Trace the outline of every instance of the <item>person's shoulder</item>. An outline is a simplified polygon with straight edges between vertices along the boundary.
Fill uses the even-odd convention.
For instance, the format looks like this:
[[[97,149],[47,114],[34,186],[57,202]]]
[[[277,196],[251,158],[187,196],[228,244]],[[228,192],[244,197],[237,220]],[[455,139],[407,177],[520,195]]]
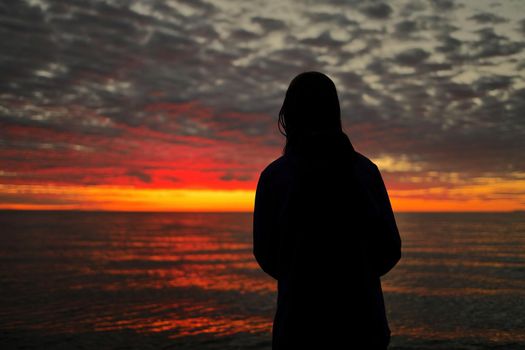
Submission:
[[[377,166],[374,162],[364,155],[356,151],[355,152],[355,158],[357,166],[372,171],[378,170]]]
[[[287,166],[288,161],[287,157],[283,156],[280,156],[280,157],[276,159],[271,162],[263,169],[261,173],[261,177],[265,177],[266,178],[274,176],[279,173],[283,171]]]

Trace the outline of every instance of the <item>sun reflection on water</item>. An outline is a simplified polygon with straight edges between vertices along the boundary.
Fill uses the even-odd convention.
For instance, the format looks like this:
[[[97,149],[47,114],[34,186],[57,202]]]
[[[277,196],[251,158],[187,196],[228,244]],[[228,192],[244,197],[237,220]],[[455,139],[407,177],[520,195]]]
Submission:
[[[229,336],[258,335],[261,342],[268,345],[275,309],[276,283],[262,272],[252,256],[251,214],[81,213],[36,213],[18,213],[0,216],[0,224],[6,228],[1,235],[0,256],[3,265],[0,269],[0,327],[5,330],[39,330],[51,333],[76,333],[88,331],[116,331],[129,329],[143,333],[162,333],[175,340],[198,335],[216,339]],[[525,265],[525,219],[513,217],[469,216],[410,215],[400,215],[398,221],[403,241],[403,258],[398,266],[382,280],[394,344],[397,339],[447,339],[451,341],[467,337],[489,341],[525,341],[516,329],[525,329],[525,321],[517,315],[524,311],[525,283],[523,272]]]

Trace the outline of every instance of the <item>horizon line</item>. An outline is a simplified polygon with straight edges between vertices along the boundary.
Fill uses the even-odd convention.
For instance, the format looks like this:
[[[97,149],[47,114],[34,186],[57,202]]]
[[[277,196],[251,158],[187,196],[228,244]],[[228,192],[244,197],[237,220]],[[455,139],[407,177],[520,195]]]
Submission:
[[[100,209],[77,209],[79,208],[71,209],[35,209],[27,208],[23,209],[9,208],[0,208],[0,212],[75,212],[98,213],[181,213],[188,214],[192,213],[195,214],[199,213],[222,214],[253,214],[253,211],[231,210],[124,210],[112,209],[108,210]],[[434,211],[430,210],[426,211],[394,211],[394,213],[412,213],[416,214],[449,213],[525,213],[525,210],[521,209],[516,209],[514,210],[465,210],[457,211],[453,210],[445,211],[447,210]]]

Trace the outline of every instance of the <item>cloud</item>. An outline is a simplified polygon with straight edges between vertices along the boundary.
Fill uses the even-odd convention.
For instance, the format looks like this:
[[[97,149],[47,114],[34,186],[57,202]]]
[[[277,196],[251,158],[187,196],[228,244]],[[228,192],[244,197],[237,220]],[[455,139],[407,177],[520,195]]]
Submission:
[[[467,18],[474,21],[480,24],[495,24],[507,22],[508,20],[495,14],[486,12],[482,12]]]
[[[417,22],[412,20],[404,20],[400,22],[398,22],[395,26],[395,33],[400,37],[408,37],[415,33],[418,29],[419,27]]]
[[[481,96],[476,92],[470,84],[466,84],[450,82],[448,82],[440,85],[441,90],[446,94],[446,96],[453,100],[459,100],[468,99]]]
[[[210,15],[211,14],[217,10],[216,6],[208,2],[201,0],[177,0],[178,3],[183,4],[194,9],[198,11],[202,14]]]
[[[338,48],[344,44],[344,41],[338,40],[333,39],[329,31],[325,31],[318,36],[314,38],[308,38],[301,40],[302,43],[307,45],[310,47],[314,46],[319,47],[324,47],[330,49]]]
[[[262,17],[256,16],[251,19],[253,22],[258,24],[262,28],[264,32],[276,31],[285,29],[286,28],[286,24],[282,21],[275,19],[266,17]]]
[[[448,11],[453,10],[459,7],[459,5],[453,0],[430,0],[431,3],[433,7],[440,11]]]
[[[221,180],[226,181],[247,181],[252,180],[252,176],[249,174],[241,174],[237,175],[230,172],[228,173],[226,173],[220,177]]]
[[[438,46],[436,48],[437,51],[442,53],[449,54],[454,53],[459,51],[463,44],[461,41],[448,34],[443,34],[445,35],[440,35],[438,38]]]
[[[503,89],[507,89],[512,86],[513,77],[510,76],[494,75],[492,76],[488,76],[482,77],[478,79],[474,82],[475,89],[481,91],[489,91]]]
[[[519,31],[523,34],[525,34],[525,19],[521,19],[518,24],[519,24],[518,29],[517,27],[518,31]]]
[[[408,2],[401,8],[400,13],[403,17],[411,16],[412,14],[423,11],[427,9],[427,2],[422,0],[413,0]]]
[[[525,43],[523,42],[512,41],[507,37],[496,33],[493,28],[486,27],[476,31],[480,39],[472,43],[471,47],[473,48],[474,52],[473,56],[477,58],[482,58],[498,56],[509,56],[520,52],[525,47]]]
[[[372,3],[363,5],[360,9],[362,13],[370,18],[377,19],[385,19],[389,18],[393,11],[391,7],[388,4],[381,2],[377,3]]]
[[[359,26],[359,22],[355,20],[348,18],[348,16],[343,13],[338,12],[332,13],[334,12],[311,12],[307,14],[313,23],[327,23],[331,25],[334,25],[342,27],[349,26]]]
[[[418,65],[427,59],[430,55],[430,53],[422,49],[418,48],[411,48],[413,49],[408,49],[396,55],[394,59],[395,62],[401,65],[410,66]]]
[[[136,178],[145,183],[151,183],[152,181],[152,177],[148,174],[144,172],[136,170],[131,170],[126,173],[127,177],[128,176]]]

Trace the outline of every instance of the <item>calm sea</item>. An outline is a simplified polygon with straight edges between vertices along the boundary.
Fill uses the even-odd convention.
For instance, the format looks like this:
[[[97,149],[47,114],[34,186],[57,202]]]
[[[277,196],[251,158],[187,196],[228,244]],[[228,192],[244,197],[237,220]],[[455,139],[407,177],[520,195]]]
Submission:
[[[272,318],[275,311],[276,283],[259,270],[252,256],[251,214],[166,213],[4,212],[0,213],[0,349],[269,349]],[[403,242],[403,258],[396,268],[382,279],[392,336],[391,349],[525,349],[525,214],[521,213],[459,214],[396,214]]]

